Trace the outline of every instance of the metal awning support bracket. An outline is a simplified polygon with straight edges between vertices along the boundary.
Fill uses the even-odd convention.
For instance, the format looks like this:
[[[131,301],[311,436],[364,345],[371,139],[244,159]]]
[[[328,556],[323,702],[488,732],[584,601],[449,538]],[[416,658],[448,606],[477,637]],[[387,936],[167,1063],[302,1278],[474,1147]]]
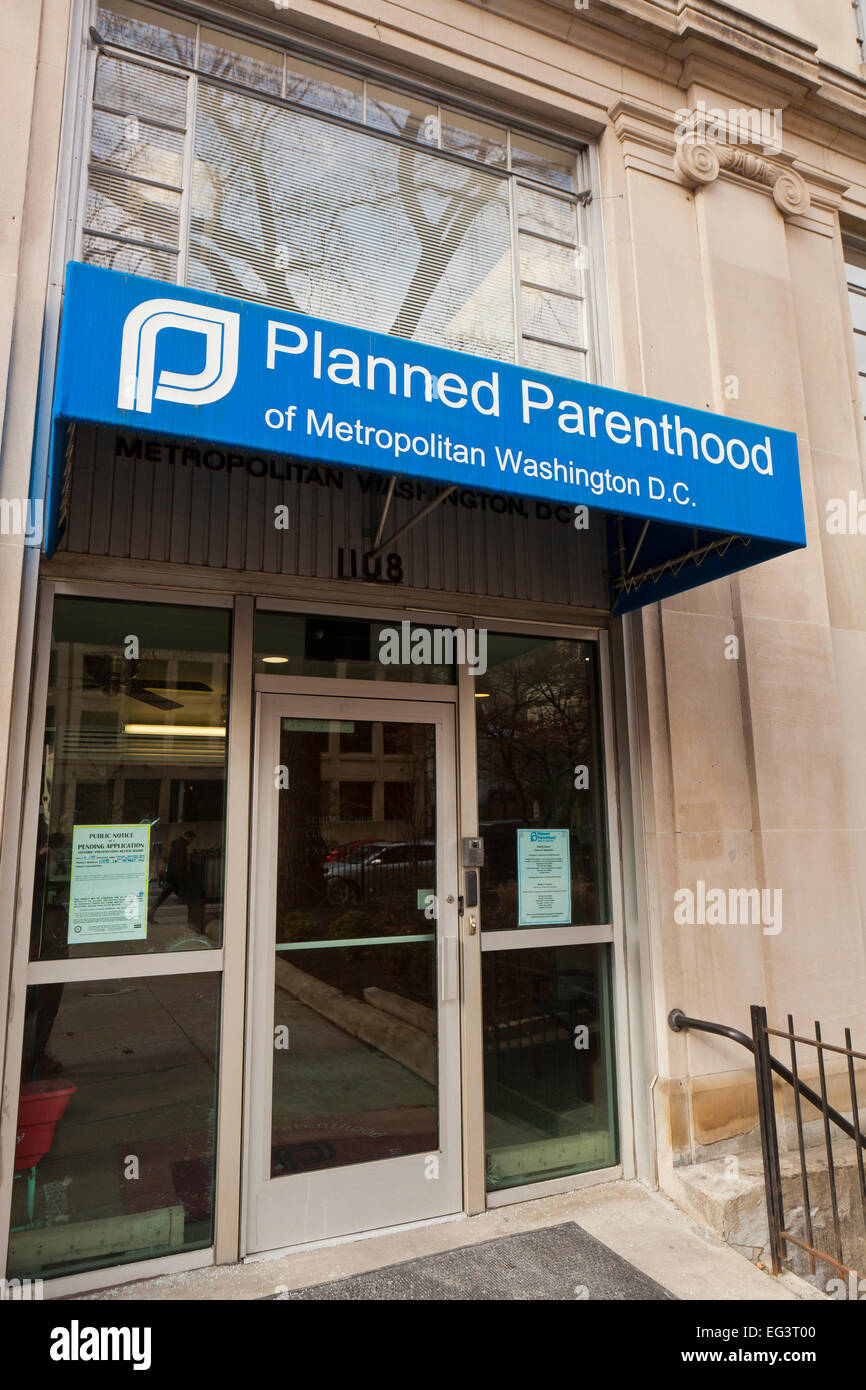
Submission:
[[[396,477],[392,479],[374,546],[368,554],[370,559],[377,559],[392,545],[400,538],[425,518],[449,496],[457,490],[457,485],[452,485],[445,488],[430,502],[385,540],[381,541],[381,533],[394,488]]]

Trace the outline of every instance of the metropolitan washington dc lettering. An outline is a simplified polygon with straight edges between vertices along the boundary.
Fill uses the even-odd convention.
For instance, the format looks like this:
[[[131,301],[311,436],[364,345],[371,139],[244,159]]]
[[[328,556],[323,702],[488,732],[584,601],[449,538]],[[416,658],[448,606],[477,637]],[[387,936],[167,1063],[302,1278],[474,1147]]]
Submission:
[[[455,441],[446,431],[432,430],[417,434],[366,424],[360,417],[339,419],[332,410],[308,408],[300,415],[297,404],[281,409],[269,408],[264,417],[269,429],[292,431],[299,423],[310,437],[332,439],[389,455],[396,461],[409,454],[480,468],[491,462],[503,473],[552,481],[590,490],[596,497],[608,493],[641,494],[641,479],[575,465],[573,458],[534,458],[521,449],[494,445],[492,461],[486,448]],[[760,475],[773,476],[771,437],[750,447],[743,439],[731,438],[726,444],[715,432],[699,432],[684,424],[679,414],[666,411],[657,419],[563,399],[556,401],[551,387],[537,380],[520,380],[520,410],[523,425],[538,424],[549,411],[563,435],[580,437],[584,442],[606,440],[615,445],[633,445],[659,457],[728,465],[738,470],[753,469]],[[271,320],[268,324],[267,368],[277,371],[282,355],[304,358],[315,380],[329,379],[333,384],[438,404],[454,410],[467,409],[487,418],[500,416],[500,378],[497,370],[471,383],[453,370],[436,375],[421,364],[398,364],[388,357],[370,354],[365,357],[349,349],[337,346],[324,353],[322,330],[309,334],[297,325]],[[664,482],[649,476],[649,496],[664,496]],[[675,484],[683,493],[674,500],[688,501],[685,483]]]

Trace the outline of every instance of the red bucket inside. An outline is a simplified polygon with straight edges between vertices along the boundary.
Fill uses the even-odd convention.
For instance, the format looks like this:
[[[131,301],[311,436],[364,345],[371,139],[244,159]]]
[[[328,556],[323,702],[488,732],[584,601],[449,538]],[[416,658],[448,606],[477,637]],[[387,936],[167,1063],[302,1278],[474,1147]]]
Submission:
[[[35,1166],[50,1151],[56,1125],[62,1116],[71,1095],[77,1090],[76,1086],[50,1080],[43,1080],[22,1084],[19,1105],[18,1122],[14,1168],[16,1172]]]

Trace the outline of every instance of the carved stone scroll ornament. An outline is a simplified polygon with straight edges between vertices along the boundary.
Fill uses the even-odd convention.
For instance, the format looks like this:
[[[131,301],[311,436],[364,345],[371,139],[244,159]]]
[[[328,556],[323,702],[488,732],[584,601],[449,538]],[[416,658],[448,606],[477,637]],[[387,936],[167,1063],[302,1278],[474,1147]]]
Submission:
[[[674,159],[677,171],[683,183],[692,188],[713,182],[719,175],[721,168],[771,188],[776,205],[785,216],[797,216],[807,212],[812,201],[804,179],[794,170],[737,147],[691,137],[678,142]]]

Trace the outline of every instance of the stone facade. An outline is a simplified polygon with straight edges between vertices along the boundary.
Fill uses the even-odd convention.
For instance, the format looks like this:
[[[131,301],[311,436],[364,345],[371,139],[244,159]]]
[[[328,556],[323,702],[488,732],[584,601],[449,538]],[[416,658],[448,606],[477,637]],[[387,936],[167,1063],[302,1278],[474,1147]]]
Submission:
[[[645,1066],[634,1087],[652,1100],[659,1181],[672,1187],[679,1162],[738,1151],[755,1131],[754,1087],[741,1050],[718,1039],[669,1032],[666,1021],[671,1007],[747,1029],[749,1003],[765,1001],[772,1021],[821,1019],[828,1039],[849,1025],[862,1046],[866,1035],[866,747],[861,696],[866,684],[866,537],[827,533],[827,502],[863,493],[866,438],[846,290],[843,235],[866,235],[866,82],[850,0],[637,0],[484,0],[341,0],[294,0],[289,10],[266,0],[236,0],[231,9],[395,64],[451,90],[475,95],[595,144],[600,174],[599,230],[603,241],[612,386],[797,431],[809,548],[645,609],[631,620],[624,647],[634,686],[632,767],[638,871],[630,947],[640,958],[638,993],[644,1009]],[[5,0],[0,56],[5,173],[0,242],[0,391],[2,496],[25,496],[30,468],[45,313],[55,311],[59,289],[48,274],[56,180],[63,163],[61,124],[70,0]],[[0,899],[0,978],[8,980],[37,558],[20,537],[0,535],[0,788],[5,794]],[[782,890],[782,930],[770,932],[757,925],[679,925],[674,918],[674,893],[702,882],[715,888]],[[774,140],[731,141],[716,121],[683,138],[685,111],[772,111]]]

